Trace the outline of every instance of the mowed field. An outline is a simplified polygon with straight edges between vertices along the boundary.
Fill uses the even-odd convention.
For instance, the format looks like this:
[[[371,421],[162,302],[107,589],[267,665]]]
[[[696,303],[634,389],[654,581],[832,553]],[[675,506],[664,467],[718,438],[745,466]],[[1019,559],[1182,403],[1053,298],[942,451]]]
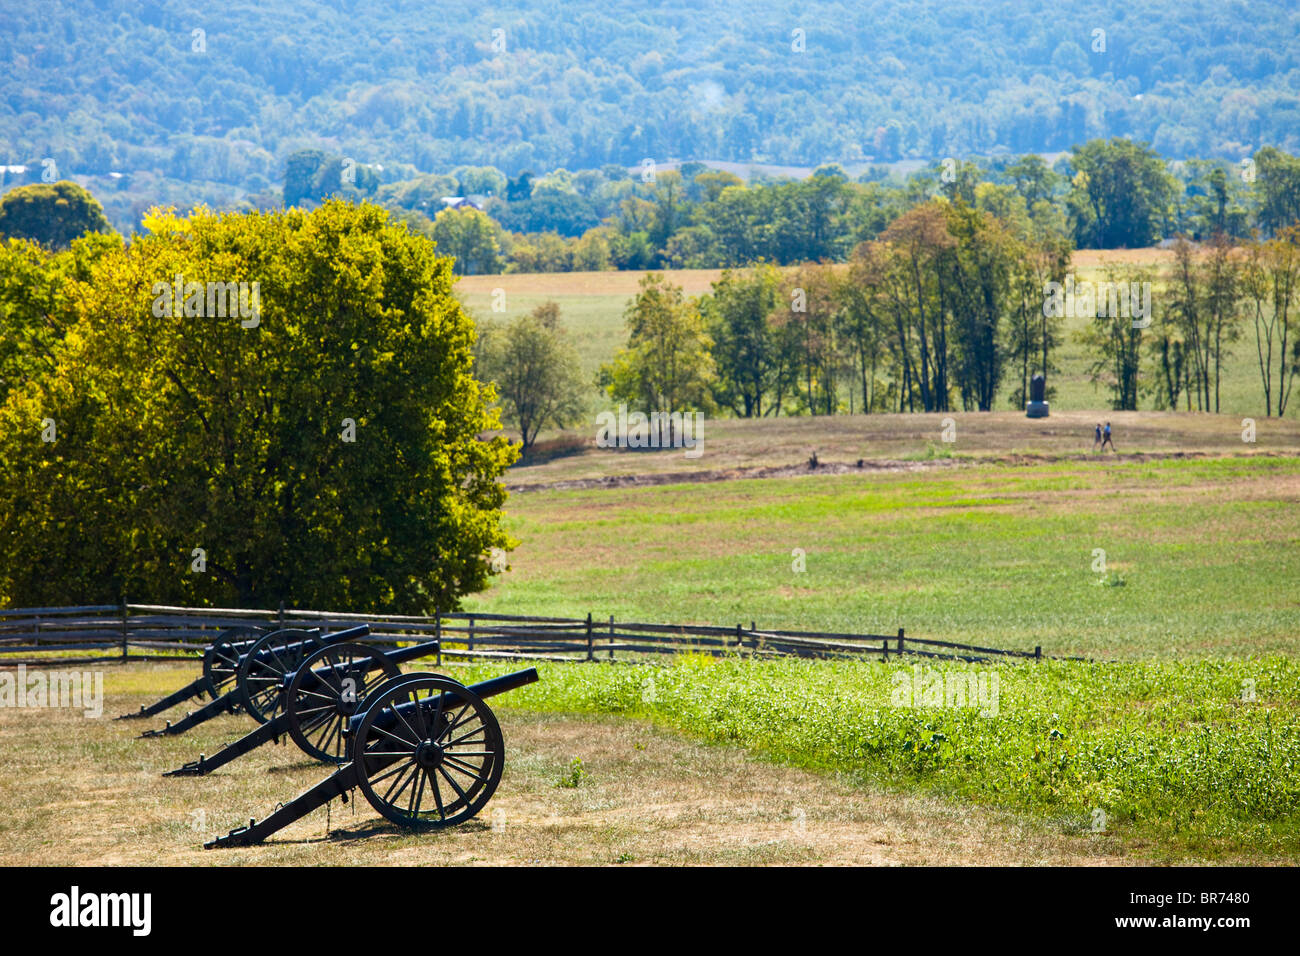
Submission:
[[[195,668],[167,664],[135,664],[107,669],[105,717],[89,721],[78,710],[0,710],[0,865],[452,865],[708,865],[1121,864],[1145,859],[1141,845],[1126,851],[1116,836],[1065,830],[1030,814],[865,783],[858,775],[805,769],[764,758],[737,743],[706,742],[648,718],[604,715],[563,693],[574,668],[541,664],[542,680],[558,693],[496,707],[507,743],[506,767],[498,792],[480,818],[443,832],[415,836],[384,821],[356,791],[348,804],[336,801],[298,821],[259,847],[204,851],[201,843],[268,812],[325,778],[332,769],[309,761],[291,744],[263,747],[205,778],[163,778],[161,773],[218,748],[252,728],[250,718],[227,714],[177,738],[135,739],[144,722],[113,722],[109,716],[136,709],[192,679]],[[447,671],[467,681],[507,668]]]
[[[511,274],[462,277],[456,291],[468,311],[477,318],[507,319],[527,313],[546,300],[559,303],[562,322],[571,335],[589,378],[626,343],[624,312],[645,272],[635,271],[610,271],[590,273]],[[1089,381],[1091,358],[1074,337],[1087,323],[1084,318],[1072,317],[1065,320],[1066,335],[1052,359],[1062,370],[1049,378],[1054,407],[1063,410],[1100,409],[1108,406],[1107,390]],[[1225,362],[1221,411],[1229,415],[1263,417],[1262,388],[1252,329],[1242,326],[1243,338],[1231,346],[1231,357]],[[1078,250],[1073,257],[1073,271],[1079,281],[1103,281],[1106,264],[1153,266],[1166,271],[1174,261],[1171,250],[1138,249],[1134,250]],[[668,270],[666,274],[690,296],[707,292],[722,270]],[[994,407],[1007,410],[1009,397],[1019,384],[1009,372]],[[1164,285],[1158,281],[1152,289],[1153,309],[1159,316]],[[593,389],[589,398],[592,412],[609,405]],[[504,312],[493,312],[494,295],[504,291]],[[1293,404],[1287,417],[1300,419],[1300,404]],[[1140,408],[1152,408],[1150,397],[1142,396]]]
[[[1094,658],[1239,656],[1296,652],[1300,639],[1300,457],[1141,458],[1022,464],[940,461],[794,477],[529,491],[512,495],[507,504],[509,530],[521,543],[510,555],[510,570],[466,607],[501,613],[614,616],[619,619],[891,634],[901,627],[914,636]]]

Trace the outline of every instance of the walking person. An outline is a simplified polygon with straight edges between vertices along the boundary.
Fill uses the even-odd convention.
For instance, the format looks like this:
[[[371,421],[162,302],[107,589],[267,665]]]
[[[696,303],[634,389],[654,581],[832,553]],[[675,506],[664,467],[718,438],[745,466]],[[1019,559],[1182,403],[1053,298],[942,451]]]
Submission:
[[[1109,420],[1105,425],[1102,442],[1102,449],[1103,453],[1107,444],[1109,444],[1113,452],[1117,453],[1117,450],[1113,442],[1111,426]]]
[[[1102,431],[1101,424],[1097,422],[1095,429],[1094,443],[1092,449],[1094,452],[1098,450],[1102,443]]]

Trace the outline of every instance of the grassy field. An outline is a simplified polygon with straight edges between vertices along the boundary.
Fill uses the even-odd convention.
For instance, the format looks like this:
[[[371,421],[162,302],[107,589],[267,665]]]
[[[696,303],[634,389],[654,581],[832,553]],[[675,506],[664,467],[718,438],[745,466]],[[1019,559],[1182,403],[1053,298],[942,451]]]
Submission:
[[[133,664],[106,668],[105,718],[92,720],[71,709],[0,712],[0,865],[446,865],[1087,864],[1143,862],[1144,846],[1125,847],[1115,834],[1067,832],[1031,814],[936,796],[863,785],[859,774],[807,770],[763,759],[738,744],[703,743],[658,721],[604,715],[558,696],[498,709],[507,746],[506,768],[497,794],[479,818],[442,833],[415,836],[386,823],[362,797],[317,810],[258,847],[204,852],[202,842],[268,812],[323,779],[330,770],[303,757],[292,745],[263,747],[205,778],[162,778],[160,773],[216,749],[253,727],[249,718],[227,714],[181,737],[138,740],[141,722],[112,722],[109,715],[131,711],[191,680],[195,666]],[[542,679],[560,695],[572,691],[567,667],[542,665]],[[451,670],[466,680],[485,673]],[[556,704],[585,713],[557,713]]]
[[[200,843],[301,793],[330,772],[289,746],[265,746],[205,778],[162,778],[160,774],[247,732],[249,719],[228,714],[177,738],[136,740],[141,724],[110,721],[190,679],[193,665],[135,664],[107,668],[105,718],[89,721],[78,710],[0,710],[0,865],[155,864],[173,865],[772,864],[986,864],[1269,863],[1300,862],[1300,672],[1293,658],[1268,657],[1228,662],[1029,663],[994,667],[912,663],[713,660],[688,656],[665,666],[539,664],[542,681],[493,701],[506,737],[509,758],[499,791],[482,817],[444,833],[415,836],[387,824],[361,798],[314,812],[257,847],[205,852]],[[951,686],[982,678],[984,695],[930,697],[936,678]],[[460,680],[478,680],[518,665],[451,667]]]
[[[1106,832],[1116,836],[1121,847],[1161,861],[1300,861],[1300,667],[1294,658],[1272,657],[1233,661],[1018,664],[985,667],[951,664],[723,660],[687,657],[668,667],[554,667],[543,682],[522,690],[509,705],[642,717],[711,741],[742,744],[754,752],[791,765],[849,775],[868,788],[899,788],[1032,814],[1062,835]],[[985,681],[980,696],[969,689],[970,677]],[[927,696],[939,680],[938,697]]]
[[[465,277],[458,282],[458,294],[468,310],[477,317],[508,318],[528,312],[547,299],[559,303],[563,323],[573,337],[589,377],[625,343],[624,311],[644,273],[610,271],[593,273],[512,274]],[[1062,410],[1101,409],[1109,407],[1106,390],[1092,384],[1087,371],[1091,361],[1073,335],[1087,323],[1083,318],[1067,318],[1065,338],[1054,359],[1062,370],[1048,382],[1055,391],[1053,407]],[[1221,410],[1225,415],[1263,415],[1261,387],[1252,331],[1243,328],[1244,338],[1233,346],[1231,359],[1225,363]],[[1168,267],[1173,258],[1170,250],[1144,249],[1136,250],[1076,251],[1072,264],[1078,280],[1100,280],[1106,262]],[[707,292],[721,270],[670,270],[669,277],[691,295]],[[1019,383],[1007,380],[996,401],[995,409],[1008,409],[1008,399]],[[493,291],[505,291],[505,312],[492,313]],[[606,405],[592,388],[590,399],[593,412]],[[1152,290],[1154,307],[1159,315],[1161,287],[1158,283]],[[1287,418],[1300,419],[1300,403],[1293,403]],[[1150,398],[1142,398],[1141,408],[1152,408]]]
[[[482,818],[446,833],[417,837],[387,826],[364,801],[315,812],[260,848],[204,853],[199,844],[299,794],[327,773],[289,747],[266,747],[207,778],[163,779],[160,774],[247,732],[247,718],[223,716],[182,737],[136,741],[141,723],[89,719],[69,709],[0,712],[0,864],[821,864],[1300,863],[1300,422],[1259,420],[1256,443],[1245,444],[1235,416],[1112,412],[1122,456],[1090,454],[1092,412],[1061,410],[1038,422],[1017,413],[954,415],[955,442],[940,439],[941,415],[707,422],[703,456],[590,450],[511,470],[506,524],[518,540],[509,572],[464,603],[471,610],[873,632],[1091,657],[1093,661],[985,665],[681,659],[659,666],[541,663],[542,682],[495,700],[510,751],[502,787]],[[131,711],[193,678],[194,664],[138,664],[106,667],[107,714]],[[465,681],[514,667],[451,667]]]
[[[510,557],[511,570],[466,606],[493,612],[580,615],[586,611],[631,620],[736,624],[890,634],[902,627],[916,636],[1067,655],[1174,658],[1296,652],[1300,628],[1300,457],[1066,461],[1025,466],[996,463],[913,462],[917,470],[869,470],[792,478],[531,492],[512,496],[507,505],[510,530],[522,542]],[[792,551],[803,549],[806,571],[794,571]]]

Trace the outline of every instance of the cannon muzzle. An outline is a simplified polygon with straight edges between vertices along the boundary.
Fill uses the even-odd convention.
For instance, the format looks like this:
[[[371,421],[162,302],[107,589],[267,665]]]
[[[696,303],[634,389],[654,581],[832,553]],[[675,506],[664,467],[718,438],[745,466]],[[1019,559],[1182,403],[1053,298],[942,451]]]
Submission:
[[[522,670],[474,684],[468,688],[482,698],[487,698],[501,694],[538,681],[539,677],[535,667]]]

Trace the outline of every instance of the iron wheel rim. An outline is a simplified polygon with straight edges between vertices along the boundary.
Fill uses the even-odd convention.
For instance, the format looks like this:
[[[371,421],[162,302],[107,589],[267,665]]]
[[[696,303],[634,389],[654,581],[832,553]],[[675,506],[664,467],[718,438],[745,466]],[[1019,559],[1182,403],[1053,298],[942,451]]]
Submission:
[[[326,763],[345,764],[349,757],[349,739],[344,731],[351,717],[362,710],[368,697],[379,685],[400,675],[400,669],[379,649],[369,645],[345,643],[320,648],[304,659],[286,692],[284,705],[291,739],[309,756]],[[316,676],[311,672],[318,667],[342,668],[336,674]],[[348,712],[343,696],[348,689],[354,696],[354,707]],[[343,682],[349,679],[355,682],[350,688]]]
[[[462,823],[478,814],[496,791],[504,766],[504,744],[498,721],[486,703],[468,687],[446,677],[424,674],[402,679],[375,690],[352,742],[358,785],[372,806],[389,821],[411,830],[436,830]],[[417,702],[406,714],[393,708]]]
[[[295,629],[282,629],[265,635],[253,645],[241,660],[237,681],[237,687],[243,708],[260,723],[267,723],[280,712],[283,706],[282,684],[284,676],[298,667],[306,656],[320,646],[314,639],[317,635],[310,631]],[[292,644],[299,644],[297,648],[289,649]],[[259,659],[264,651],[266,655],[264,660]]]

